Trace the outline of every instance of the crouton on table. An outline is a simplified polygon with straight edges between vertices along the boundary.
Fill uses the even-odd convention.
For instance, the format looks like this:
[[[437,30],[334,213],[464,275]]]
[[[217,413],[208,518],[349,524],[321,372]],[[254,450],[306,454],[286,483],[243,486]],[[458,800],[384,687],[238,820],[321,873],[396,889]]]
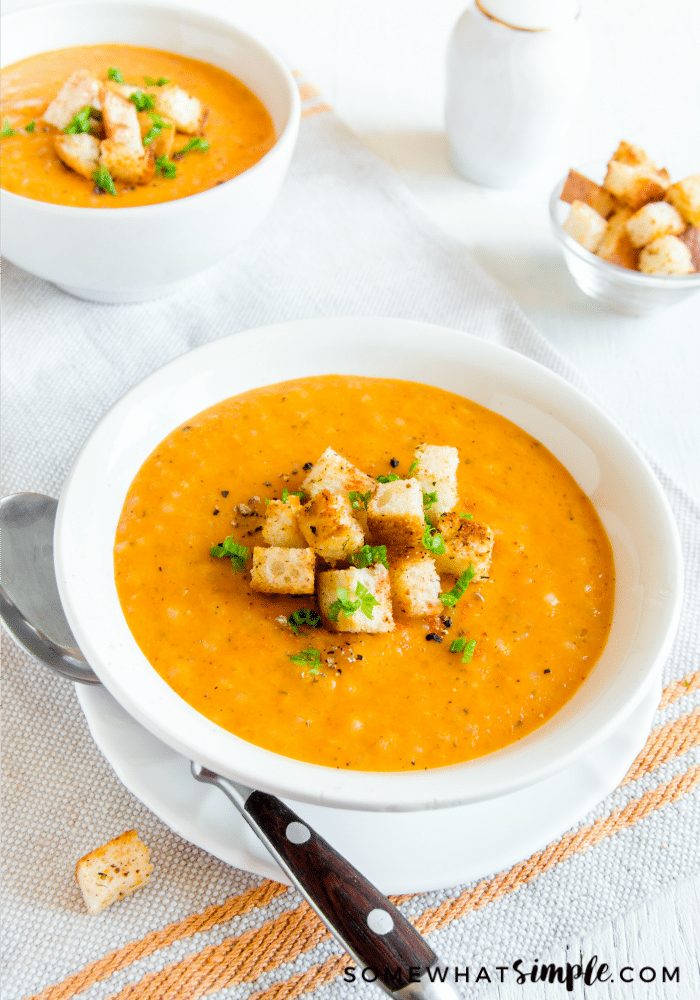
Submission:
[[[389,573],[383,565],[377,563],[369,568],[321,571],[318,575],[318,603],[325,627],[336,632],[375,633],[392,631],[395,627],[393,622]],[[347,590],[349,601],[356,601],[358,584],[370,592],[378,603],[372,610],[371,617],[367,617],[360,608],[348,615],[339,610],[337,619],[329,617],[329,610],[339,597],[338,590]]]
[[[456,513],[448,513],[440,518],[438,528],[443,537],[445,545],[445,553],[435,556],[435,564],[439,573],[458,576],[469,569],[471,563],[475,572],[475,580],[487,579],[490,565],[494,541],[493,531],[488,527],[473,520],[462,518]]]
[[[99,167],[100,143],[98,139],[89,133],[79,133],[75,134],[62,134],[54,137],[54,147],[59,158],[70,168],[91,181],[94,171]]]
[[[424,517],[423,490],[418,480],[413,479],[399,480],[384,484],[377,484],[377,489],[368,506],[367,513],[369,530],[373,543],[396,547],[411,546],[419,543],[424,531]]]
[[[310,594],[314,592],[316,554],[311,548],[286,548],[275,546],[269,548],[253,547],[253,563],[251,571],[251,587],[254,591],[271,594]]]
[[[391,563],[390,574],[392,598],[395,608],[410,616],[432,615],[443,611],[443,606],[439,599],[441,588],[440,578],[433,560],[427,552],[414,549]]]
[[[135,830],[130,830],[81,858],[76,865],[75,875],[89,913],[96,914],[118,899],[130,894],[149,881],[153,868],[149,860],[149,850],[140,840]]]
[[[270,501],[266,509],[266,518],[262,528],[262,538],[268,545],[286,548],[305,548],[307,544],[298,523],[298,515],[301,509],[299,497],[291,494],[286,501],[278,500]]]
[[[458,449],[454,447],[422,444],[416,448],[414,459],[416,464],[412,475],[420,484],[424,493],[437,493],[437,502],[426,508],[427,517],[434,523],[439,515],[454,509],[458,499],[457,470],[459,462]]]
[[[298,519],[299,527],[306,542],[323,558],[328,561],[346,559],[349,554],[361,548],[364,541],[364,531],[354,515],[352,506],[348,497],[322,490],[299,512]]]
[[[607,227],[607,221],[589,206],[579,201],[574,201],[568,216],[562,227],[569,235],[586,249],[594,253],[597,252],[603,240]]]
[[[67,127],[73,117],[86,106],[92,107],[99,111],[102,107],[101,98],[102,85],[100,81],[91,75],[87,69],[76,70],[62,86],[57,96],[48,106],[43,115],[43,120],[62,131]]]

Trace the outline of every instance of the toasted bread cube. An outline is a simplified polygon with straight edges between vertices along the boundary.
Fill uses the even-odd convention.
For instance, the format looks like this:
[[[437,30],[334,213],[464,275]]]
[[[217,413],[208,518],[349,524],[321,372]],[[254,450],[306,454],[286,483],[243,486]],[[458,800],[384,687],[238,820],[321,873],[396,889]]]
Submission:
[[[135,830],[130,830],[81,858],[76,864],[75,875],[89,913],[96,914],[117,900],[132,893],[149,881],[153,868],[150,863],[148,847],[142,843]]]
[[[143,151],[140,128],[136,108],[132,102],[110,90],[104,90],[103,95],[103,122],[107,140],[132,149],[136,151]]]
[[[589,206],[579,201],[575,201],[566,220],[563,224],[563,229],[587,250],[596,253],[602,242],[607,226],[606,220]]]
[[[611,159],[631,166],[647,165],[656,170],[656,165],[642,148],[636,145],[621,141],[616,151],[613,155]]]
[[[458,576],[473,566],[475,573],[474,580],[488,579],[494,540],[493,531],[487,526],[465,518],[455,513],[449,513],[440,518],[438,528],[444,539],[446,552],[435,556],[435,564],[439,574],[450,574]]]
[[[265,522],[262,527],[262,537],[267,545],[285,548],[306,548],[307,544],[298,524],[298,515],[301,509],[298,495],[290,495],[286,502],[279,500],[273,500],[267,505]]]
[[[626,230],[632,244],[637,248],[642,248],[660,236],[669,235],[676,235],[682,232],[685,227],[683,220],[673,205],[666,201],[649,202],[633,214],[626,224]]]
[[[251,589],[260,593],[300,595],[314,593],[316,554],[311,548],[287,548],[275,546],[269,548],[253,547],[253,563],[251,571]]]
[[[691,257],[691,261],[694,271],[700,271],[700,227],[696,226],[690,226],[681,234],[677,238],[688,247]]]
[[[305,540],[321,557],[330,562],[346,559],[348,555],[362,547],[364,540],[364,531],[354,515],[350,500],[346,497],[323,490],[302,508],[298,516],[299,527]]]
[[[424,493],[437,493],[437,502],[427,508],[427,517],[435,524],[439,515],[453,509],[458,501],[457,470],[459,462],[458,448],[453,447],[422,444],[415,451],[414,459],[416,463],[412,476],[418,480]]]
[[[109,79],[103,82],[103,95],[105,91],[109,91],[127,100],[140,88],[135,85],[125,84],[121,84]]]
[[[614,212],[616,205],[616,201],[613,195],[598,184],[571,168],[560,197],[562,201],[572,204],[575,200],[582,202],[595,210],[598,214],[607,219]]]
[[[206,117],[206,111],[198,98],[191,96],[175,83],[159,88],[153,95],[157,112],[166,117],[174,123],[177,130],[186,134],[195,135],[202,131]]]
[[[602,241],[596,255],[609,262],[633,270],[637,269],[639,252],[632,244],[627,233],[626,224],[633,214],[629,208],[621,208],[614,212],[608,221],[608,225]]]
[[[302,483],[303,490],[312,498],[323,490],[346,496],[352,491],[364,494],[369,491],[373,494],[378,485],[375,480],[361,471],[349,461],[328,447],[319,458]]]
[[[62,131],[67,127],[73,117],[85,106],[90,106],[99,111],[102,107],[101,100],[102,84],[98,79],[92,76],[88,70],[82,69],[74,72],[62,87],[56,97],[51,101],[43,115],[43,120]]]
[[[94,136],[88,133],[79,133],[77,134],[62,134],[54,137],[54,147],[59,158],[70,168],[86,178],[91,179],[99,164],[100,148],[100,141]]]
[[[639,270],[647,274],[672,275],[685,275],[694,271],[689,247],[675,236],[667,235],[655,239],[641,251],[639,259]]]
[[[394,607],[408,616],[421,616],[437,614],[444,609],[439,599],[441,588],[440,578],[433,560],[426,551],[422,552],[416,549],[409,552],[392,563],[390,573],[392,596]]]
[[[176,131],[174,125],[169,122],[165,122],[166,127],[162,128],[158,135],[151,139],[146,148],[152,149],[153,153],[156,158],[162,156],[170,157],[173,149]],[[154,125],[153,120],[148,112],[139,112],[137,115],[141,134],[142,144]]]
[[[669,177],[665,170],[656,170],[652,164],[631,165],[617,160],[611,160],[602,186],[611,193],[634,212],[648,202],[661,200],[664,196],[669,185]]]
[[[155,158],[152,149],[135,149],[131,146],[122,144],[113,140],[105,139],[100,144],[100,166],[104,166],[113,178],[131,184],[146,184],[155,173]]]
[[[700,226],[700,174],[694,174],[672,185],[667,189],[666,198],[677,210],[685,222],[691,225]]]
[[[377,484],[377,489],[368,506],[368,527],[373,543],[396,547],[413,546],[421,540],[424,528],[423,490],[418,480],[413,478],[405,480],[399,480],[384,484]]]
[[[383,565],[376,564],[368,568],[352,568],[345,570],[329,570],[318,573],[318,605],[326,628],[337,632],[376,633],[392,631],[395,627],[393,622],[389,573]],[[358,583],[367,589],[379,603],[372,610],[372,615],[369,619],[360,608],[351,615],[346,615],[341,611],[336,622],[328,617],[329,608],[338,598],[338,589],[347,589],[350,600],[355,600]]]

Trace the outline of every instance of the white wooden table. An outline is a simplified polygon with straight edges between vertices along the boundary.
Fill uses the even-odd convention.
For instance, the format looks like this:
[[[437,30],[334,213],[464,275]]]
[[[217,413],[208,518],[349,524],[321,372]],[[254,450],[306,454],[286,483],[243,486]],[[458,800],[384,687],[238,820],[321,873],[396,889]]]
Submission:
[[[549,231],[548,198],[554,183],[572,165],[609,156],[621,138],[640,144],[677,179],[700,169],[700,75],[697,69],[700,17],[699,0],[674,0],[663,5],[644,0],[581,0],[593,58],[589,81],[557,161],[538,181],[521,190],[501,191],[478,187],[460,179],[450,166],[442,121],[444,50],[449,32],[467,0],[198,0],[190,0],[197,8],[229,18],[272,44],[323,91],[328,101],[363,140],[398,173],[430,216],[465,245],[488,272],[508,289],[532,322],[586,377],[593,393],[615,419],[699,502],[700,495],[700,298],[645,319],[620,316],[601,307],[577,291]],[[560,963],[595,954],[613,966],[696,968],[700,954],[700,883],[693,879],[673,886],[645,906],[567,942],[556,942],[541,961]],[[593,1000],[691,998],[675,984],[626,985],[616,981],[586,992]],[[480,994],[487,998],[540,1000],[563,996],[562,986],[486,986]],[[5,11],[28,5],[28,0],[5,0]],[[585,996],[577,986],[571,997]]]

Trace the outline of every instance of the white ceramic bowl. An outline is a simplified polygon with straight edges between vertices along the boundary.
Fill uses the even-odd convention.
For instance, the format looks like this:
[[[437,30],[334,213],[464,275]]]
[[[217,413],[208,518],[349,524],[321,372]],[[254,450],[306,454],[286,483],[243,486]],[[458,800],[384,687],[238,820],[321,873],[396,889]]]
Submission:
[[[568,382],[518,353],[452,330],[404,320],[327,318],[283,324],[226,337],[179,357],[135,386],[105,415],[85,443],[66,482],[58,507],[55,540],[57,579],[66,615],[81,648],[105,686],[134,718],[175,750],[234,779],[290,798],[324,805],[375,810],[418,810],[493,798],[538,782],[583,756],[623,724],[656,682],[677,626],[682,588],[680,545],[673,518],[662,490],[643,457],[602,412]],[[568,704],[540,729],[505,749],[466,763],[417,773],[377,773],[339,770],[300,762],[254,746],[215,725],[184,702],[151,667],[134,640],[121,611],[114,580],[113,549],[116,526],[129,484],[146,457],[173,428],[216,401],[251,388],[301,376],[330,373],[393,377],[431,384],[463,395],[507,417],[545,444],[564,464],[593,501],[611,540],[616,568],[616,601],[611,635],[599,662]]]
[[[569,235],[563,228],[571,206],[559,199],[567,177],[563,177],[556,185],[550,198],[550,213],[553,231],[562,251],[566,265],[579,288],[586,294],[622,313],[633,315],[646,315],[681,302],[700,290],[700,272],[682,276],[649,275],[612,264],[586,249]],[[605,164],[597,161],[576,169],[598,183],[602,183],[605,173]]]
[[[298,132],[300,109],[299,91],[289,71],[277,57],[251,36],[223,21],[190,10],[145,4],[72,2],[17,11],[2,18],[2,66],[50,49],[107,42],[147,46],[186,55],[218,66],[236,76],[258,96],[272,117],[278,141],[258,163],[226,183],[185,198],[150,206],[109,209],[83,208],[48,204],[1,190],[0,195],[3,223],[3,253],[10,261],[79,297],[102,302],[137,302],[171,293],[179,283],[225,258],[257,227],[272,206],[288,167]]]

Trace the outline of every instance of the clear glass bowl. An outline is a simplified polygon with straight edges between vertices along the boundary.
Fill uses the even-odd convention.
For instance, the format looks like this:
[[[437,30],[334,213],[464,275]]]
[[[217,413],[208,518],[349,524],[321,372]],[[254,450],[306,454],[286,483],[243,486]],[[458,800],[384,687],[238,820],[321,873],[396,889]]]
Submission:
[[[658,275],[649,275],[609,263],[586,249],[570,236],[562,227],[570,208],[569,204],[561,201],[560,197],[566,178],[562,178],[554,188],[550,201],[550,212],[553,231],[561,248],[567,267],[579,288],[590,297],[623,313],[633,315],[645,315],[681,302],[700,290],[700,272],[682,276]],[[598,162],[575,168],[588,177],[599,182],[605,174],[605,165]]]

